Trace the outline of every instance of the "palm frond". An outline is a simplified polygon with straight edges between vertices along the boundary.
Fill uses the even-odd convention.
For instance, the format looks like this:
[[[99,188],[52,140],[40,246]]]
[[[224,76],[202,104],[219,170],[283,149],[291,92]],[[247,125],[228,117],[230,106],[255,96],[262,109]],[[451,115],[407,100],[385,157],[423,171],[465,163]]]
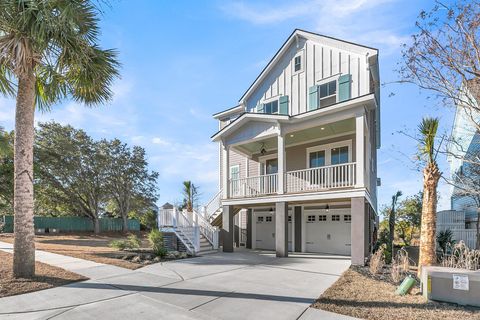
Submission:
[[[4,75],[8,73],[18,77],[32,69],[36,77],[36,103],[38,108],[47,110],[52,105],[66,98],[70,98],[88,105],[95,105],[107,102],[113,95],[111,88],[113,82],[119,75],[118,70],[120,66],[117,53],[114,49],[103,50],[98,46],[99,26],[99,16],[102,12],[101,7],[106,4],[108,0],[56,0],[52,1],[40,0],[1,0],[0,5],[0,94],[12,93],[14,89],[5,79],[10,79]]]
[[[420,155],[427,159],[425,160],[430,163],[435,163],[435,156],[434,158],[435,151],[435,140],[439,124],[439,118],[423,118],[421,123],[419,124],[418,129],[420,134],[419,145],[419,149]]]

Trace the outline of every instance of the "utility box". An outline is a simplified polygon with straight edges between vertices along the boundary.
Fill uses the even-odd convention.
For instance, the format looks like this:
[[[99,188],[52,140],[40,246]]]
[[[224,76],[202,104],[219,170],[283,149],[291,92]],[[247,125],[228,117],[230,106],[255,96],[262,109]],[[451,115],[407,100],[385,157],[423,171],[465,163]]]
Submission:
[[[480,307],[480,271],[474,271],[463,269],[440,267],[423,267],[421,281],[422,279],[422,290],[423,296],[429,300],[433,300],[454,303],[461,305],[466,305]]]

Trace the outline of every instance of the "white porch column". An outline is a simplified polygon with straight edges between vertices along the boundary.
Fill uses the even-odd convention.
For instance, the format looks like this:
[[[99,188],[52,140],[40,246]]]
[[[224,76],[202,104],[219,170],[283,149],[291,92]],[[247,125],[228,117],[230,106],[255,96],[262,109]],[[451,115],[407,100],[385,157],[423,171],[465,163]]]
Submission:
[[[285,192],[285,182],[286,164],[285,143],[285,138],[280,129],[280,132],[277,137],[278,145],[278,150],[277,148],[278,156],[277,154],[278,164],[278,186],[277,193],[280,194],[284,194]]]
[[[225,145],[225,142],[222,141],[221,145],[222,147],[222,181],[223,193],[222,197],[223,199],[227,199],[228,198],[230,193],[229,190],[230,185],[229,184],[229,176],[230,172],[229,167],[229,146]]]
[[[365,165],[365,156],[364,152],[365,148],[365,114],[364,113],[356,115],[356,187],[364,187]]]

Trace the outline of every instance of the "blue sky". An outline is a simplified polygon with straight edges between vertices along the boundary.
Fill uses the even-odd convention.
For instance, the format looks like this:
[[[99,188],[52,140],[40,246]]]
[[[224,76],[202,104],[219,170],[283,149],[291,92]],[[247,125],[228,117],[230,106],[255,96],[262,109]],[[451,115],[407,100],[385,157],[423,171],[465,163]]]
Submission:
[[[89,109],[70,101],[57,105],[48,113],[37,112],[36,121],[52,120],[82,128],[95,138],[119,138],[128,143],[142,146],[146,149],[151,169],[159,172],[160,203],[180,201],[181,181],[189,179],[200,186],[202,193],[202,202],[206,202],[217,190],[217,146],[208,139],[218,128],[211,114],[236,105],[239,98],[294,29],[300,28],[378,48],[380,52],[381,81],[387,83],[398,79],[394,70],[401,57],[400,44],[409,41],[409,35],[413,33],[415,20],[421,9],[430,9],[434,1],[367,0],[239,1],[195,1],[113,0],[111,9],[107,9],[101,21],[102,32],[101,45],[105,48],[117,48],[122,62],[121,78],[114,86],[115,97],[110,104],[94,109]],[[402,129],[413,133],[422,116],[437,116],[441,118],[441,132],[448,131],[453,120],[453,110],[435,106],[415,86],[390,84],[382,88],[382,147],[379,152],[379,175],[382,179],[382,185],[379,189],[379,207],[390,202],[391,195],[401,189],[405,195],[411,195],[422,189],[422,175],[414,169],[411,161],[416,150],[415,141],[397,132]],[[14,123],[14,100],[0,99],[0,125],[12,130]],[[449,209],[449,186],[441,183],[439,209]],[[445,159],[439,159],[443,172],[449,174]]]

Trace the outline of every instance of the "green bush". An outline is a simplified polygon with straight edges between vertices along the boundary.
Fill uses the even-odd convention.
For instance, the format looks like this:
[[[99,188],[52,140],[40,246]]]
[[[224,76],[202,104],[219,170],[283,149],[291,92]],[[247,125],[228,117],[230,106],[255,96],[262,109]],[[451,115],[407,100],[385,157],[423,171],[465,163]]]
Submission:
[[[148,235],[148,239],[155,255],[161,257],[161,258],[165,257],[167,253],[167,249],[164,246],[163,238],[163,234],[157,229],[153,229]]]
[[[115,248],[119,250],[132,249],[136,249],[140,248],[141,242],[140,240],[136,235],[132,234],[127,237],[127,239],[123,240],[112,240],[109,244],[110,247]]]

